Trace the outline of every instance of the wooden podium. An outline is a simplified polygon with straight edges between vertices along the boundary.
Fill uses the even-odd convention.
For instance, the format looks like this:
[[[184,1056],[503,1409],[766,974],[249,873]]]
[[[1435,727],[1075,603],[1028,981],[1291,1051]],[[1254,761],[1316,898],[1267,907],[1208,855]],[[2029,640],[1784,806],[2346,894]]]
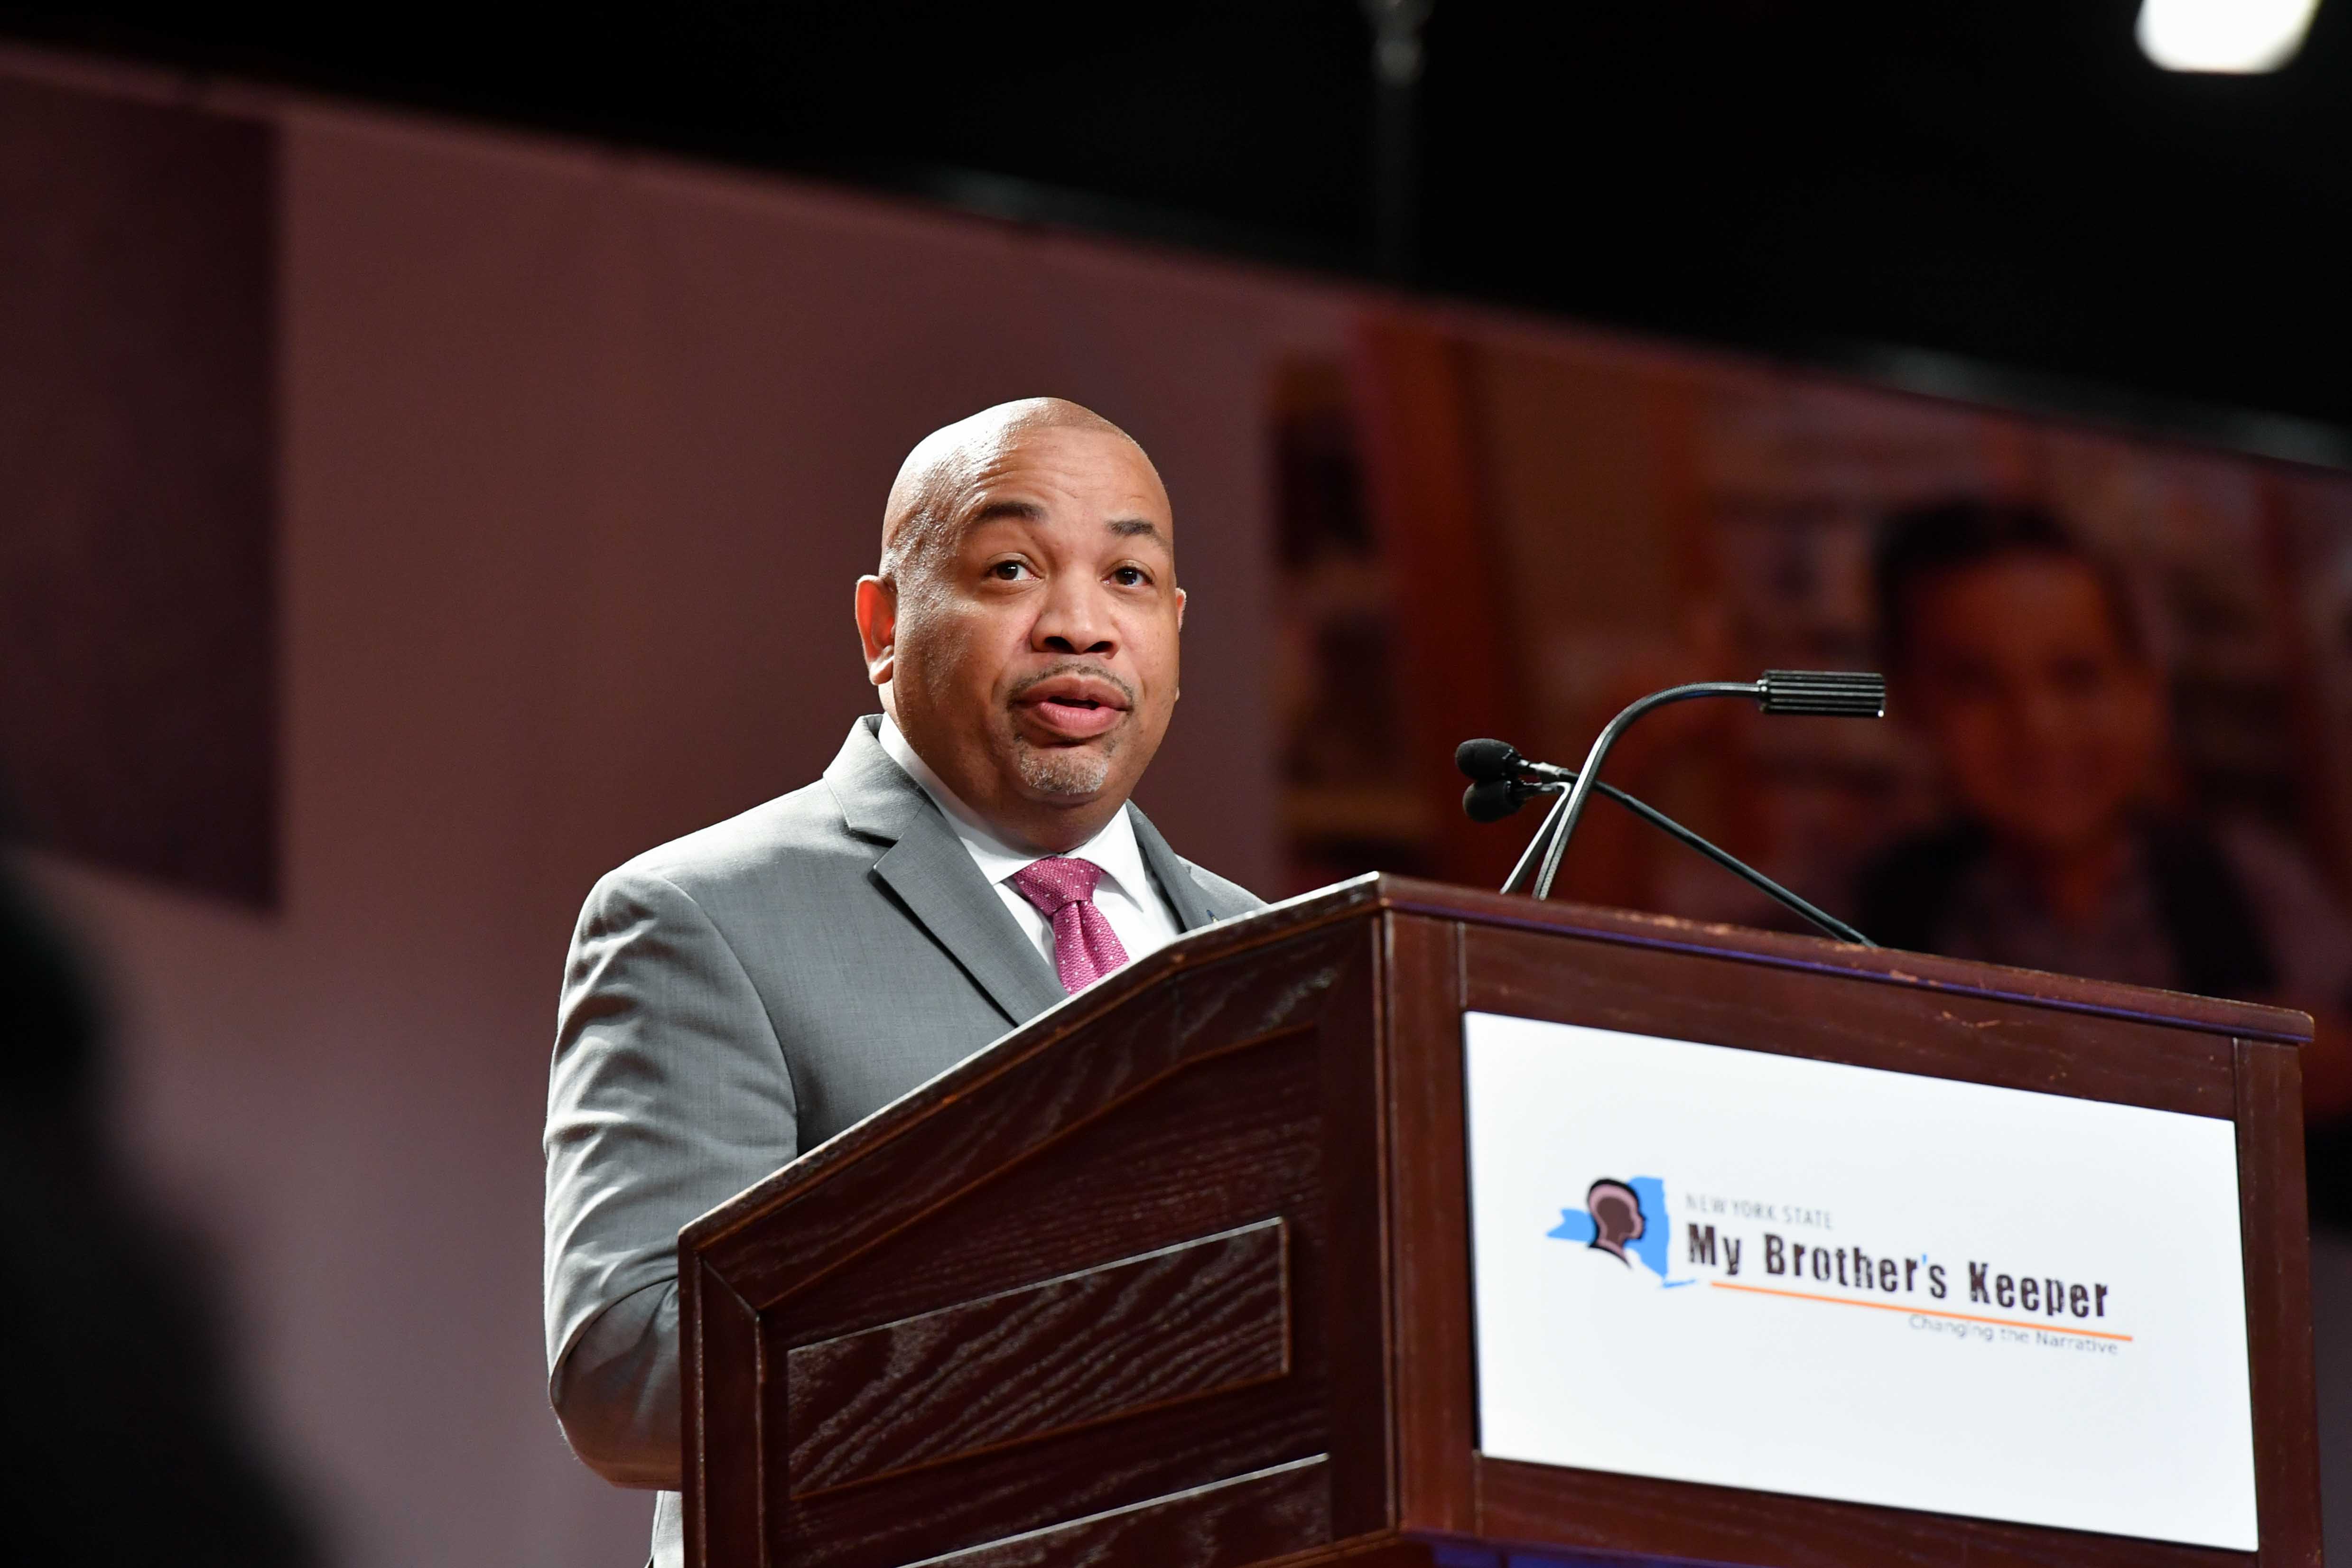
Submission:
[[[1011,1568],[1077,1563],[1216,1568],[1266,1563],[1482,1565],[1674,1560],[1739,1564],[2317,1564],[2320,1553],[2297,1049],[2310,1024],[2298,1013],[1781,936],[1503,896],[1382,876],[1363,878],[1184,939],[1035,1020],[691,1225],[681,1236],[688,1563],[715,1568]],[[1463,1013],[1468,1009],[2219,1118],[2235,1124],[2260,1552],[2246,1552],[1488,1458],[1478,1448],[1466,1207]]]

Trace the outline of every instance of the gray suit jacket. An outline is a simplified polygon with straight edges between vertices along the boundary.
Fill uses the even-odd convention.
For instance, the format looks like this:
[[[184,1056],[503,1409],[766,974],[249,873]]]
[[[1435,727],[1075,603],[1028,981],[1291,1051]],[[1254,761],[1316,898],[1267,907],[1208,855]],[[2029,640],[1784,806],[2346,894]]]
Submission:
[[[552,1403],[573,1450],[606,1479],[627,1487],[676,1488],[681,1473],[676,1239],[683,1225],[1064,998],[1059,983],[926,793],[880,749],[877,715],[857,722],[822,780],[637,857],[597,883],[579,917],[562,993],[546,1131],[544,1305]],[[1130,804],[1142,858],[1182,930],[1260,907],[1253,894],[1181,859]],[[656,1512],[656,1558],[672,1563],[678,1552],[676,1498],[666,1493]]]

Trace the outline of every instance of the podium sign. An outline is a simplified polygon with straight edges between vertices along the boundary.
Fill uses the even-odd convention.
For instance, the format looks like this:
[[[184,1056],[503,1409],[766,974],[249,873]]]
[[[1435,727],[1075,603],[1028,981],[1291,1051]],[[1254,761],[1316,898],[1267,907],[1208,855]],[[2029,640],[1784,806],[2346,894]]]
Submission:
[[[1479,1448],[1488,1457],[2252,1552],[2259,1545],[2235,1130],[2229,1120],[1474,1011],[1465,1018]]]

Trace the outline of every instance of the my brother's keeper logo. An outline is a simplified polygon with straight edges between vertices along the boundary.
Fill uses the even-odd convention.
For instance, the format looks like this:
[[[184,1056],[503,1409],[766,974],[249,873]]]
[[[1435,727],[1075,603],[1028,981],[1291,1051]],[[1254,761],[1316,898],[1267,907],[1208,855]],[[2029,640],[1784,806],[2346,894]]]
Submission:
[[[1755,1287],[1769,1280],[1784,1291],[1801,1283],[1836,1287],[1858,1299],[1895,1298],[1939,1302],[1953,1301],[1957,1281],[1946,1264],[1927,1253],[1886,1255],[1855,1245],[1825,1245],[1764,1229],[1744,1235],[1711,1222],[1685,1221],[1682,1260],[1692,1273],[1675,1279],[1670,1253],[1671,1220],[1664,1181],[1653,1176],[1624,1178],[1602,1177],[1590,1185],[1582,1208],[1561,1210],[1561,1223],[1546,1233],[1551,1239],[1573,1241],[1627,1268],[1639,1263],[1669,1288],[1697,1282],[1701,1270],[1728,1281],[1745,1277]],[[2111,1287],[2100,1281],[2003,1270],[1990,1261],[1964,1260],[1968,1304],[2056,1319],[2097,1320],[2108,1317]],[[1741,1205],[1742,1211],[1768,1211],[1768,1205]]]
[[[1760,1236],[1763,1273],[1890,1296],[1918,1295],[1938,1301],[1950,1298],[1950,1281],[1944,1265],[1925,1254],[1900,1257],[1876,1256],[1860,1246],[1822,1247],[1765,1231]],[[1999,1271],[1990,1262],[1968,1260],[1969,1302],[2052,1317],[2105,1318],[2111,1289],[2106,1283]],[[1694,1266],[1716,1267],[1719,1256],[1727,1278],[1739,1273],[1740,1241],[1732,1236],[1718,1239],[1714,1225],[1687,1225],[1687,1260]]]

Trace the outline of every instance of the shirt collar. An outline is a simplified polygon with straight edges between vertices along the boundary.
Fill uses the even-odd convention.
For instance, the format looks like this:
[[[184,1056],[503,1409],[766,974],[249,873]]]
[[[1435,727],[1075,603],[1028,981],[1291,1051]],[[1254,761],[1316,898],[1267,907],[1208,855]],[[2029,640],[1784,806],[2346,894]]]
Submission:
[[[1045,857],[1007,844],[946,784],[915,750],[887,714],[883,715],[878,737],[883,751],[918,783],[938,806],[990,883],[1000,883]],[[1129,810],[1122,805],[1102,830],[1066,855],[1089,861],[1103,870],[1105,881],[1139,904],[1146,899],[1150,884]]]

